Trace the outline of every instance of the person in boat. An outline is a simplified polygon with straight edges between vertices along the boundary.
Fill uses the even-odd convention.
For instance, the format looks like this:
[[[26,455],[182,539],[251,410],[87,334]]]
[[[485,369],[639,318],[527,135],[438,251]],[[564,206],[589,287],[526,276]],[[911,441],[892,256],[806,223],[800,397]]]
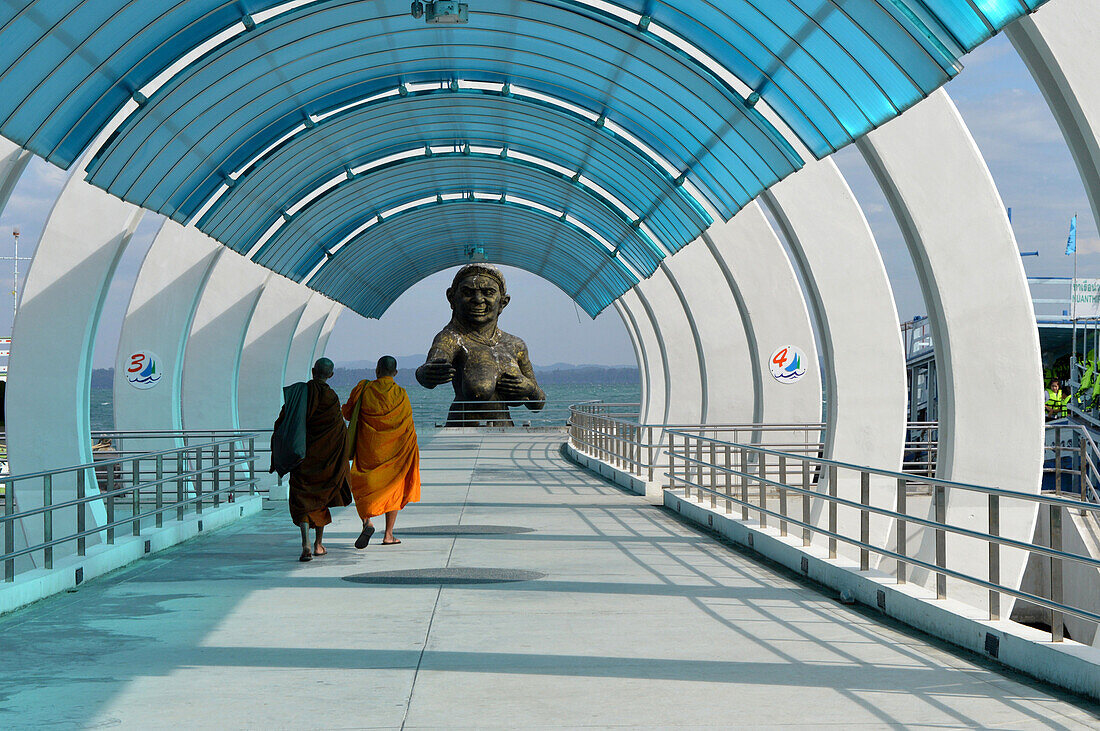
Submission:
[[[311,380],[306,383],[300,382],[284,388],[284,405],[275,424],[272,440],[272,471],[290,475],[288,503],[292,521],[300,528],[303,549],[298,560],[305,562],[328,553],[322,542],[324,529],[332,520],[330,508],[348,506],[352,499],[346,456],[347,431],[342,417],[339,397],[327,383],[334,373],[333,361],[321,357],[313,366]],[[315,538],[311,546],[309,540],[309,528],[314,528]]]
[[[1051,420],[1067,416],[1070,397],[1063,392],[1059,379],[1053,379],[1046,391],[1046,397],[1045,408],[1047,420]]]
[[[446,383],[453,383],[455,397],[448,414],[447,426],[513,426],[508,406],[521,404],[533,411],[542,410],[546,397],[537,382],[526,345],[522,339],[499,329],[498,318],[510,300],[502,271],[488,264],[475,263],[461,267],[446,294],[452,309],[452,319],[435,337],[425,362],[416,371],[417,381],[429,390]]]
[[[350,423],[354,434],[348,456],[351,462],[349,476],[356,509],[363,523],[362,532],[354,544],[359,550],[366,547],[375,531],[372,518],[385,515],[384,546],[402,543],[393,533],[398,512],[411,502],[418,502],[420,498],[419,450],[410,401],[407,392],[393,380],[398,371],[396,358],[387,355],[379,359],[376,369],[376,380],[362,380],[353,390],[343,408],[343,415]]]

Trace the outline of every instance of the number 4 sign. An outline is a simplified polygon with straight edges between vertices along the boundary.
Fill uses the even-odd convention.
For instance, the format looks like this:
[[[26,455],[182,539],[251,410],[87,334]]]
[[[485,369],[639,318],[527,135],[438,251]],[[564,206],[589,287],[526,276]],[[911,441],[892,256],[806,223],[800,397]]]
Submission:
[[[807,373],[807,361],[804,352],[796,346],[786,345],[776,350],[772,355],[769,364],[771,373],[777,382],[788,384],[796,382]]]

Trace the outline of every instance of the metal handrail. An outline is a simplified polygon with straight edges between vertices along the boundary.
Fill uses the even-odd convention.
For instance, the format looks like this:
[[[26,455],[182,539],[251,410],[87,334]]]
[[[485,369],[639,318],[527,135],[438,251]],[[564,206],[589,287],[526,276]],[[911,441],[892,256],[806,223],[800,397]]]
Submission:
[[[141,536],[143,520],[154,518],[156,527],[164,526],[164,513],[175,510],[177,520],[183,520],[189,506],[200,516],[205,505],[220,506],[224,494],[231,503],[237,492],[247,489],[249,494],[255,495],[258,481],[256,470],[257,451],[255,441],[260,432],[235,432],[228,430],[211,430],[232,436],[172,448],[94,461],[89,463],[14,475],[0,475],[0,484],[6,485],[0,522],[4,535],[4,545],[0,560],[4,564],[4,582],[15,581],[17,558],[41,552],[43,568],[53,569],[53,547],[76,541],[76,555],[85,556],[87,538],[104,533],[107,545],[114,544],[116,527],[131,524],[133,536]],[[17,522],[39,518],[43,540],[16,550],[14,543]],[[10,486],[41,479],[42,505],[15,511],[16,491],[24,495],[27,488]],[[53,535],[53,514],[66,509],[75,509],[75,529],[59,537]],[[76,476],[75,496],[58,502],[53,501],[54,479],[62,476]],[[99,503],[105,507],[106,520],[102,525],[87,528],[88,505]],[[105,488],[89,493],[89,478],[97,487],[103,483],[98,474],[106,467]],[[116,519],[116,507],[127,504],[132,509],[129,515]],[[165,485],[175,484],[176,498],[165,500]],[[154,498],[155,509],[143,511],[143,496]],[[211,432],[187,432],[189,438],[199,438]],[[120,503],[119,498],[129,493],[132,499]],[[154,470],[142,469],[142,465],[152,462]],[[124,466],[130,466],[128,483],[125,478]],[[154,479],[141,479],[148,474],[154,475]]]
[[[1100,569],[1100,558],[1064,550],[1061,525],[1067,509],[1098,516],[1100,505],[1061,494],[1036,494],[934,477],[937,422],[913,423],[908,428],[929,430],[927,438],[907,439],[904,447],[930,453],[926,460],[905,463],[908,471],[915,466],[928,467],[928,474],[877,468],[825,457],[820,444],[756,444],[757,433],[812,429],[825,425],[690,425],[685,429],[669,425],[648,425],[605,416],[593,405],[575,408],[570,430],[570,443],[580,451],[636,476],[648,472],[652,481],[655,466],[665,466],[666,489],[709,500],[712,508],[725,501],[727,513],[740,504],[743,521],[755,512],[763,528],[769,518],[779,521],[780,535],[787,535],[788,525],[802,528],[803,546],[810,546],[814,535],[827,540],[830,559],[836,557],[838,541],[859,548],[861,570],[869,570],[871,554],[897,561],[896,580],[905,584],[907,567],[920,567],[934,574],[936,598],[946,598],[948,577],[989,590],[989,618],[1000,619],[1000,596],[1012,596],[1051,611],[1051,638],[1057,642],[1063,638],[1066,615],[1100,623],[1100,614],[1088,607],[1067,605],[1063,596],[1063,561]],[[1000,550],[1025,551],[1051,561],[1050,596],[1040,596],[1000,582]],[[1046,507],[1050,545],[1000,535],[1001,501],[1018,500]],[[947,564],[947,535],[983,542],[989,547],[989,572],[986,578],[966,573]],[[953,489],[986,496],[989,530],[947,523],[947,495]],[[907,525],[934,532],[933,558],[907,556]],[[927,517],[911,515],[906,510],[908,490],[914,486],[930,488],[933,514]],[[889,507],[870,505],[872,479],[889,479],[896,484],[896,503]],[[870,540],[870,519],[872,515],[891,521],[894,546],[874,546]],[[838,531],[838,508],[860,512],[859,537]],[[837,495],[838,474],[859,474],[859,498]],[[755,443],[722,438],[737,426]],[[1083,473],[1096,467],[1091,450],[1083,448]],[[788,509],[788,495],[802,504],[802,515],[796,519]],[[810,521],[811,506],[826,504],[820,524]],[[1087,447],[1095,447],[1087,432],[1081,431]],[[1089,480],[1082,483],[1095,494]]]

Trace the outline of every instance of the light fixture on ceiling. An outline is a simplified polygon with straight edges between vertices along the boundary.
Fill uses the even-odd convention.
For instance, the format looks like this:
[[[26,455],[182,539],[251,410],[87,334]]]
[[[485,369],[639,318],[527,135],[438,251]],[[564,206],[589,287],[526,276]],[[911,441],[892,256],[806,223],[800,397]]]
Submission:
[[[483,262],[487,261],[484,247],[466,246],[464,252],[467,259],[471,262]]]
[[[424,17],[426,23],[439,24],[468,24],[468,4],[451,0],[429,0],[425,2],[414,0],[411,5],[411,13],[413,17],[418,19]]]

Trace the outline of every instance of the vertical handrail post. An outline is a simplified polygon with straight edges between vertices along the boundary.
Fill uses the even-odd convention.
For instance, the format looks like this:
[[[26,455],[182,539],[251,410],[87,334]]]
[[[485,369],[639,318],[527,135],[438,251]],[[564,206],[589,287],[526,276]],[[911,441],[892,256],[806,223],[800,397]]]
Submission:
[[[255,495],[257,491],[257,480],[255,470],[256,455],[255,448],[255,440],[254,436],[249,436],[248,441],[249,469],[250,488],[249,495]]]
[[[86,527],[86,503],[84,499],[86,496],[86,469],[79,469],[77,472],[77,494],[78,502],[76,506],[77,512],[77,552],[78,556],[85,556],[86,550],[86,538],[83,534]]]
[[[184,502],[185,498],[184,477],[183,477],[185,470],[184,453],[182,450],[177,452],[176,463],[176,502],[176,516],[177,520],[182,521],[184,517],[185,507]]]
[[[4,505],[4,517],[14,515],[14,494],[13,481],[4,481],[5,488]],[[10,554],[14,552],[14,545],[15,523],[14,519],[5,520],[5,553]],[[10,558],[5,561],[4,574],[5,582],[13,582],[15,573],[15,560]]]
[[[779,488],[779,512],[783,517],[780,521],[780,536],[787,536],[788,532],[788,524],[786,518],[788,514],[787,509],[787,456],[782,454],[779,458],[778,468],[779,472],[778,476]]]
[[[155,461],[156,477],[155,508],[155,524],[158,529],[163,526],[164,472],[164,462],[162,454],[158,454]]]
[[[135,458],[132,463],[131,474],[131,487],[132,515],[133,518],[132,531],[133,536],[140,536],[140,458]]]
[[[741,502],[741,517],[742,521],[747,521],[749,514],[748,505],[749,483],[748,455],[748,451],[745,447],[741,447],[740,452],[740,467],[739,471]]]
[[[938,568],[946,568],[946,532],[942,526],[946,524],[946,487],[941,484],[936,484],[933,491],[934,513],[934,520],[938,525],[935,529],[935,563]],[[947,594],[946,574],[937,571],[936,576],[936,599],[945,599]]]
[[[1062,551],[1063,545],[1063,507],[1059,505],[1048,505],[1050,544],[1051,549],[1055,551]],[[1051,556],[1050,563],[1050,593],[1051,601],[1059,604],[1063,603],[1063,559]],[[1053,642],[1062,642],[1064,638],[1064,617],[1062,612],[1052,609],[1051,614],[1051,633]]]
[[[200,444],[196,449],[195,472],[196,470],[196,500],[195,504],[196,508],[196,514],[202,515],[203,509],[203,492],[202,485],[205,475],[203,468],[203,448]]]
[[[724,465],[725,469],[724,482],[725,492],[727,496],[732,497],[733,476],[732,473],[732,445],[728,442],[724,444]],[[732,500],[727,498],[725,502],[725,513],[728,514],[732,513],[732,508],[733,504]]]
[[[45,509],[43,513],[43,541],[46,545],[44,549],[44,568],[49,569],[53,569],[53,562],[54,554],[52,545],[48,545],[53,542],[52,497],[52,474],[47,474],[43,476],[43,506]],[[11,525],[9,522],[9,530]]]
[[[900,556],[907,556],[907,521],[903,518],[898,518],[896,528],[896,553]],[[896,489],[896,512],[903,516],[907,514],[907,484],[905,478],[898,478]],[[904,584],[907,580],[906,576],[907,566],[906,562],[899,560],[897,564],[897,583]]]
[[[860,502],[861,506],[860,515],[860,540],[864,545],[860,547],[860,571],[869,571],[869,550],[866,546],[870,543],[869,527],[870,517],[869,509],[870,497],[870,473],[864,470],[860,474]]]
[[[988,581],[992,584],[999,584],[1000,578],[1000,544],[995,540],[990,540],[988,546]],[[988,532],[990,536],[996,537],[1000,535],[999,495],[989,494],[988,499]],[[995,621],[1000,619],[1000,593],[991,589],[989,593],[989,621]]]
[[[709,449],[710,454],[709,461],[709,467],[710,477],[708,484],[711,489],[710,496],[710,505],[711,509],[717,508],[717,497],[716,493],[717,481],[717,472],[715,468],[717,464],[716,455],[716,441],[711,441]],[[713,436],[717,439],[717,433]]]
[[[212,463],[211,467],[212,475],[212,484],[213,504],[215,508],[220,505],[221,489],[221,485],[220,474],[221,470],[220,463],[220,445],[214,444],[212,454]]]
[[[811,545],[812,537],[812,530],[808,527],[811,523],[811,498],[809,493],[810,483],[810,463],[808,458],[804,456],[802,460],[802,487],[804,491],[802,494],[802,521],[804,525],[802,533],[803,537],[803,547]]]
[[[1062,466],[1062,446],[1060,437],[1061,431],[1061,427],[1055,426],[1054,448],[1055,458],[1055,495],[1061,495]]]
[[[669,432],[668,439],[668,444],[666,449],[668,473],[668,478],[667,489],[674,491],[676,487],[674,460],[674,435]],[[688,495],[685,491],[685,497]]]
[[[653,428],[652,426],[647,426],[648,458],[648,481],[653,483],[654,477],[654,451]]]
[[[830,559],[835,559],[837,556],[837,540],[835,536],[837,529],[837,506],[836,502],[832,500],[828,500],[828,530],[830,534],[828,538],[828,554]],[[828,488],[828,495],[834,499],[837,495],[837,476],[838,472],[836,464],[829,467]]]
[[[758,489],[759,505],[761,509],[758,514],[758,523],[760,528],[766,528],[767,524],[766,501],[767,497],[766,472],[767,455],[763,452],[758,452]]]
[[[114,545],[115,533],[114,525],[115,519],[115,464],[110,464],[106,466],[107,472],[107,482],[106,511],[108,527],[107,528],[107,545]]]

